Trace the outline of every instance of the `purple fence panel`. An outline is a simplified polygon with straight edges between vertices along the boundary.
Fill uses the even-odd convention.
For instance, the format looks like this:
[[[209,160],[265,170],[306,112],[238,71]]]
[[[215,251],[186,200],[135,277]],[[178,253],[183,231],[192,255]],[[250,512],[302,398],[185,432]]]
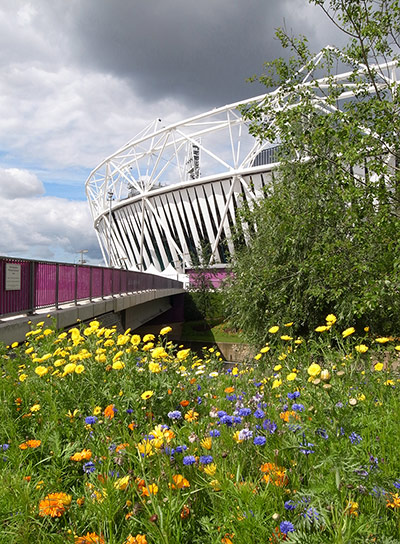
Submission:
[[[84,266],[78,266],[78,279],[77,298],[81,300],[81,299],[85,299],[90,297],[90,267]]]
[[[108,296],[112,294],[112,269],[105,269],[104,267],[104,296]]]
[[[33,263],[21,261],[14,259],[0,260],[0,314],[5,314],[23,312],[30,310],[31,305],[30,288],[30,277],[31,263],[33,266]],[[20,280],[18,286],[17,284],[13,285],[9,278],[6,283],[7,275],[6,270],[8,270],[8,274],[19,274]],[[12,289],[12,287],[19,287],[19,289]],[[15,266],[6,266],[8,265],[13,265]],[[17,269],[15,265],[18,265]]]
[[[56,263],[46,263],[38,262],[36,267],[35,282],[36,290],[35,305],[39,308],[54,305],[56,298]]]
[[[113,269],[112,272],[112,294],[119,294],[120,292],[120,276],[119,272],[121,272],[117,269]]]
[[[60,303],[73,301],[75,297],[75,265],[61,264],[59,266],[59,275],[58,298],[58,302]]]
[[[128,292],[127,285],[128,271],[124,270],[122,270],[121,273],[121,293],[126,293]]]
[[[103,287],[102,283],[103,269],[101,268],[96,267],[92,267],[92,297],[95,298],[99,298],[103,295],[102,291]]]

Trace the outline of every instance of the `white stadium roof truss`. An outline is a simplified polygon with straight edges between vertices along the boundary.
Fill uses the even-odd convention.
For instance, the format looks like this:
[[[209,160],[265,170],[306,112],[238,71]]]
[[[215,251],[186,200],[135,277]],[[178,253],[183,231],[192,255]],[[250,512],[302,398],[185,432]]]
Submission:
[[[192,254],[198,252],[202,244],[207,243],[211,249],[210,263],[225,263],[224,251],[230,254],[234,249],[231,237],[232,227],[235,223],[236,209],[244,198],[251,207],[252,201],[261,198],[276,166],[273,149],[277,142],[259,142],[249,134],[247,121],[243,118],[239,108],[255,103],[262,104],[266,97],[273,99],[276,110],[296,106],[289,103],[280,88],[271,93],[218,108],[163,128],[159,118],[128,143],[106,159],[92,171],[86,183],[86,191],[95,227],[104,258],[111,266],[144,269],[152,264],[162,271],[171,263],[178,269],[192,266]],[[345,100],[354,96],[354,83],[349,79],[353,71],[314,81],[308,64],[298,74],[305,73],[299,87],[310,92],[316,108],[325,113],[331,113],[336,108],[327,102],[324,91],[333,81],[341,84],[343,91],[337,100]],[[374,67],[382,78],[382,86],[396,82],[396,64],[390,63]],[[316,68],[327,50],[336,51],[328,46],[315,56],[310,63]],[[270,156],[266,163],[257,164],[257,158],[263,150]],[[365,66],[359,65],[359,74],[366,70]]]

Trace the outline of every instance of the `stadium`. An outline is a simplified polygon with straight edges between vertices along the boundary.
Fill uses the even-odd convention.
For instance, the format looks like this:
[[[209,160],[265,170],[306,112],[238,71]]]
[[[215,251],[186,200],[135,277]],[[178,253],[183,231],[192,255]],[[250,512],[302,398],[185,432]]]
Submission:
[[[232,236],[238,217],[238,210],[245,202],[250,206],[264,195],[264,188],[270,184],[277,166],[279,142],[259,142],[249,132],[249,122],[244,119],[242,113],[251,104],[262,104],[266,97],[277,97],[276,107],[282,107],[280,88],[270,93],[218,108],[165,127],[159,118],[125,145],[103,161],[92,171],[86,183],[86,190],[94,225],[105,262],[112,267],[163,273],[184,273],[200,264],[221,271],[225,269],[236,247]],[[329,114],[333,109],[325,100],[323,90],[329,84],[328,79],[313,80],[306,65],[301,83],[315,93],[315,106],[324,114]],[[354,95],[350,78],[352,71],[333,76],[343,90],[337,101],[351,99]],[[395,80],[395,64],[383,66],[389,76],[382,76],[382,84]],[[329,47],[322,50],[312,61],[316,67]],[[204,262],[204,248],[207,248],[207,262]],[[241,231],[246,240],[246,225]]]

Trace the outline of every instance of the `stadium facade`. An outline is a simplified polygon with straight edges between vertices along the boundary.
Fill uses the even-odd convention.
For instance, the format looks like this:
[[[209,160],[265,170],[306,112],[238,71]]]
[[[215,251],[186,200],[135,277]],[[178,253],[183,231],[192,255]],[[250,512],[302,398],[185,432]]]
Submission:
[[[111,266],[139,270],[163,271],[168,270],[186,271],[200,262],[215,268],[224,268],[235,250],[232,234],[238,219],[238,210],[245,202],[251,207],[253,203],[264,196],[264,188],[271,183],[277,164],[278,142],[260,142],[249,134],[248,123],[241,114],[249,104],[261,104],[267,94],[218,108],[165,127],[159,119],[106,159],[92,171],[86,183],[86,191],[95,228],[105,262]],[[315,94],[315,103],[322,113],[329,114],[331,110],[323,96],[323,89],[329,82],[322,77],[316,86],[310,79],[305,68],[305,76],[301,84],[308,85]],[[351,72],[335,75],[338,83],[344,85],[343,99],[351,99],[352,91],[346,85]],[[324,49],[313,59],[316,65],[322,57]],[[394,66],[384,65],[386,69],[395,74]],[[208,264],[202,259],[206,247]],[[243,236],[246,240],[246,225],[242,225]],[[269,95],[278,95],[278,89]]]

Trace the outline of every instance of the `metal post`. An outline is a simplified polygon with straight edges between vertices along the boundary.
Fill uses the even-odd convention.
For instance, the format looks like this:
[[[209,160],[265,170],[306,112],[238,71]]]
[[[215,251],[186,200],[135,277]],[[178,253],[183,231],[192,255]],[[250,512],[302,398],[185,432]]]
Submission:
[[[32,261],[30,263],[30,270],[29,291],[29,309],[28,314],[33,314],[35,309],[35,290],[36,292],[35,285],[35,272],[36,262]]]

